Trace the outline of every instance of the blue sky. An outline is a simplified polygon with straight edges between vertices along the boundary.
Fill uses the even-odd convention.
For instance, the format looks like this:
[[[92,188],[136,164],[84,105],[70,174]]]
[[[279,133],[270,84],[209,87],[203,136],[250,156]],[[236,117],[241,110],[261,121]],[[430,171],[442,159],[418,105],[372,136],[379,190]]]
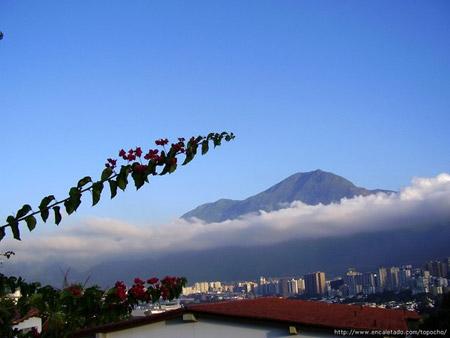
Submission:
[[[414,176],[432,176],[450,169],[450,3],[446,1],[141,1],[26,1],[0,0],[0,30],[5,33],[0,45],[0,138],[2,146],[0,210],[4,218],[24,203],[36,205],[43,196],[51,193],[63,198],[69,187],[84,175],[98,175],[106,158],[116,154],[121,147],[152,146],[155,138],[187,136],[225,130],[234,131],[236,139],[170,176],[160,177],[138,192],[129,191],[111,202],[105,199],[94,209],[86,203],[69,222],[91,216],[111,217],[136,222],[162,222],[182,214],[200,204],[220,198],[243,198],[260,191],[293,173],[319,168],[339,174],[364,187],[394,189],[407,185]]]

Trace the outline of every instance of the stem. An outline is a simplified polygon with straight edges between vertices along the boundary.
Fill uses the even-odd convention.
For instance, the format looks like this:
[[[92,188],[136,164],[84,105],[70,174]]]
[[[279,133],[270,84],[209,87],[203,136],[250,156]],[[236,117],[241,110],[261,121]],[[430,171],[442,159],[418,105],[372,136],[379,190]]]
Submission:
[[[70,199],[70,197],[68,197],[62,200],[58,201],[57,201],[52,204],[49,205],[45,208],[42,210],[48,210],[48,211],[54,207],[63,203]],[[17,219],[15,220],[18,222],[25,220],[27,217],[36,215],[41,213],[43,211],[40,209],[37,211],[35,211],[30,214],[28,214]],[[115,172],[112,176],[105,180],[101,180],[102,183],[108,182],[113,179],[117,177],[119,175]],[[81,190],[80,191],[81,194],[87,191],[92,189],[94,183],[93,182],[90,186]],[[7,224],[0,227],[0,228],[5,229],[11,225]]]

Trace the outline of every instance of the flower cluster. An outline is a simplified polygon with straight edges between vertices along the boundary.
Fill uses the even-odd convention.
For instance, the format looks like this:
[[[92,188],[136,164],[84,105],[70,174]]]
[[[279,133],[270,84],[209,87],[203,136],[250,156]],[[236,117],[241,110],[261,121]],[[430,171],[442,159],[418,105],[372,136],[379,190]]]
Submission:
[[[164,146],[164,145],[168,144],[169,140],[168,142],[168,139],[158,139],[160,140],[156,140],[155,143],[157,145]]]
[[[119,152],[119,156],[128,161],[132,161],[136,160],[136,158],[141,156],[142,155],[142,151],[140,147],[135,148],[137,149],[129,149],[129,151],[127,152],[123,149],[122,148]]]
[[[115,284],[115,294],[119,299],[121,301],[125,301],[127,297],[126,287],[123,281],[117,281]]]
[[[117,160],[109,158],[108,157],[107,162],[105,165],[107,168],[111,168],[113,170],[116,168]]]
[[[144,286],[145,282],[139,278],[135,278],[133,286],[130,288],[129,293],[131,295],[137,300],[142,301],[146,301],[148,298],[145,287]]]
[[[171,145],[171,147],[175,153],[179,153],[177,152],[184,153],[185,151],[184,146],[184,142],[181,141],[177,143]]]
[[[115,286],[112,290],[114,295],[122,302],[126,301],[130,304],[136,304],[139,302],[148,302],[152,301],[154,302],[161,298],[165,300],[175,298],[179,296],[186,281],[184,278],[170,276],[166,276],[161,280],[155,277],[150,278],[145,281],[137,277],[134,280],[132,287],[127,290],[127,288],[123,281],[116,282]],[[144,286],[147,282],[147,287]]]
[[[128,150],[128,152],[123,149],[119,150],[119,157],[129,162],[136,161],[136,159],[140,159],[143,153],[141,147],[135,147],[137,148]],[[143,156],[146,161],[152,161],[157,164],[163,164],[161,155],[159,155],[159,149],[149,149],[149,151]],[[176,155],[186,152],[184,141],[186,140],[182,137],[179,137],[177,143],[172,143],[171,148],[172,153]],[[108,157],[104,166],[113,170],[117,167],[117,160]],[[148,167],[141,162],[140,165],[135,166],[134,170],[138,173],[144,173]],[[159,146],[164,146],[169,143],[169,139],[163,139],[155,140],[155,144]],[[178,160],[174,157],[169,160],[168,164],[176,164]],[[195,143],[195,138],[191,138],[191,142]]]
[[[82,296],[82,291],[83,291],[81,286],[76,284],[72,285],[68,286],[70,287],[65,288],[65,291],[68,291],[72,296],[77,298]]]
[[[158,154],[159,150],[155,149],[150,149],[148,153],[144,156],[144,159],[149,160],[155,160],[153,161],[158,162],[160,160],[160,156]]]

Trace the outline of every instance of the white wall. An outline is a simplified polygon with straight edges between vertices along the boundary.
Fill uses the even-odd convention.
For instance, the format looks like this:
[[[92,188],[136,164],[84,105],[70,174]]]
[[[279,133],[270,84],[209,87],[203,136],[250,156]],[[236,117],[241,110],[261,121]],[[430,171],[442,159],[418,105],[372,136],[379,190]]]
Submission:
[[[149,338],[153,337],[162,338],[201,338],[205,337],[224,338],[255,338],[296,337],[289,334],[289,326],[272,326],[261,323],[261,324],[242,323],[229,321],[221,321],[217,320],[200,318],[198,322],[184,322],[180,320],[173,320],[151,324],[115,332],[104,334],[98,334],[96,338]],[[331,334],[303,331],[301,327],[297,326],[299,337],[306,338],[329,337],[336,337]]]
[[[42,322],[41,318],[37,317],[31,317],[13,326],[13,328],[16,328],[20,330],[29,329],[36,327],[38,332],[40,333],[42,329]]]

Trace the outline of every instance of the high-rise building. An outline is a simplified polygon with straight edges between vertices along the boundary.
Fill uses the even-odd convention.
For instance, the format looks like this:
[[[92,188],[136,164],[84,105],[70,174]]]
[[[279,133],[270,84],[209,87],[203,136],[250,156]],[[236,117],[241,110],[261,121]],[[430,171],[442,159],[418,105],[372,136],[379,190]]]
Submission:
[[[287,278],[280,278],[278,284],[279,290],[279,294],[283,297],[288,297],[289,295],[289,281],[291,281]]]
[[[397,267],[392,267],[388,269],[387,268],[386,281],[386,288],[389,290],[398,290],[399,288],[400,283],[399,282],[399,275],[400,269]]]
[[[297,281],[297,289],[299,294],[301,294],[305,292],[305,282],[303,278],[298,278]]]
[[[353,296],[358,294],[362,292],[362,273],[358,272],[353,268],[350,268],[346,274],[344,278],[344,283],[348,286],[349,290],[349,295]]]
[[[405,266],[401,268],[399,272],[399,284],[400,288],[405,289],[410,288],[411,285],[411,281],[412,271],[410,266]]]
[[[385,287],[387,274],[387,269],[383,267],[381,267],[378,269],[377,282],[377,290],[378,292],[382,292]]]
[[[288,291],[289,295],[293,295],[298,294],[298,283],[297,279],[290,279],[288,282]]]
[[[325,294],[326,292],[325,273],[323,272],[317,272],[309,274],[308,274],[304,276],[305,284],[305,291],[307,295],[312,296],[320,296]]]
[[[430,261],[425,264],[425,270],[430,271],[430,274],[435,277],[440,277],[447,278],[449,271],[449,263],[450,258],[445,258],[442,262],[437,260],[435,261]]]
[[[362,278],[362,283],[363,293],[366,294],[371,294],[376,293],[376,279],[377,275],[375,273],[369,272],[365,272],[367,273],[363,273]]]

